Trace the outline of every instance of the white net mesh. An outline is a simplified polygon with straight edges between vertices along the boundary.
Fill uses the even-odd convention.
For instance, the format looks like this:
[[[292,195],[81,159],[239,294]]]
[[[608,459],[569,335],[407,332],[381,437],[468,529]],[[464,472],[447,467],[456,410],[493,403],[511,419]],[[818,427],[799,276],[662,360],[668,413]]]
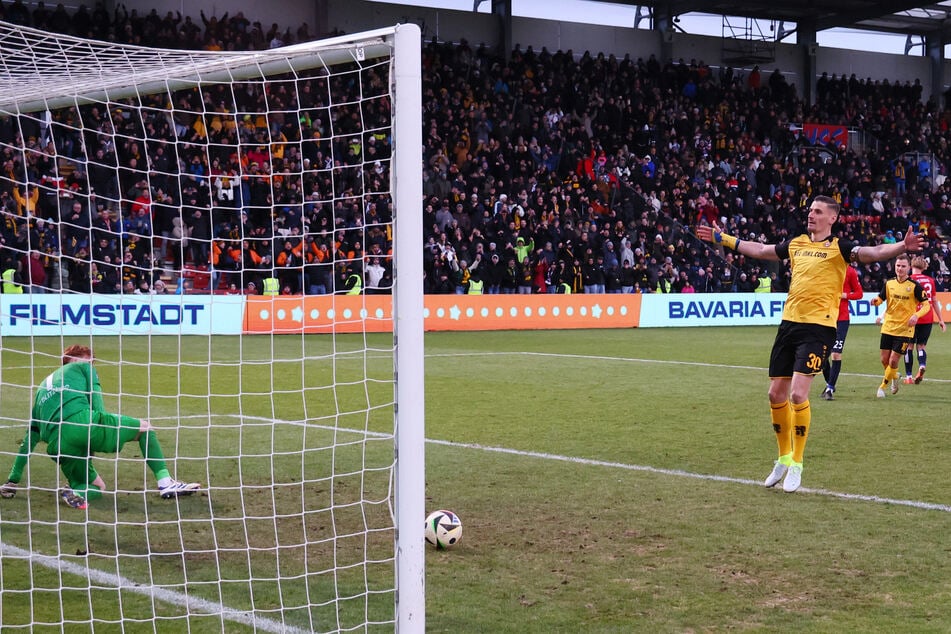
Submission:
[[[63,348],[78,343],[94,350],[105,410],[152,421],[171,477],[203,485],[198,493],[171,499],[160,498],[155,465],[142,459],[147,447],[131,439],[120,452],[96,454],[91,463],[106,485],[103,497],[70,480],[47,455],[49,436],[43,436],[18,479],[15,497],[0,499],[0,585],[3,631],[75,631],[102,628],[165,631],[339,631],[392,630],[396,621],[393,495],[396,342],[389,294],[393,285],[392,108],[392,31],[249,54],[163,51],[83,41],[0,24],[0,203],[4,294],[0,295],[0,457],[7,469],[30,426],[33,394],[60,365]],[[88,509],[70,508],[58,495],[68,485],[86,494]]]

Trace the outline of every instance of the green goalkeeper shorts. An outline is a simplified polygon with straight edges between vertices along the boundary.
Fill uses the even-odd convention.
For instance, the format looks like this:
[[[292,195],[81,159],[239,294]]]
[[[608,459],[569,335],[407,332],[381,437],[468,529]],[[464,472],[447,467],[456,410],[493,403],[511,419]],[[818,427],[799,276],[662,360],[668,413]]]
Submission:
[[[118,453],[127,442],[134,440],[140,432],[141,421],[137,418],[104,412],[96,412],[90,411],[71,416],[70,419],[49,425],[48,452],[51,456],[59,455],[81,457],[88,456],[95,452]]]
[[[104,412],[83,412],[66,420],[51,425],[47,428],[51,432],[48,440],[47,453],[56,461],[74,489],[81,489],[96,479],[97,475],[90,459],[94,452],[118,453],[126,443],[136,438],[140,432],[141,421],[135,418]]]

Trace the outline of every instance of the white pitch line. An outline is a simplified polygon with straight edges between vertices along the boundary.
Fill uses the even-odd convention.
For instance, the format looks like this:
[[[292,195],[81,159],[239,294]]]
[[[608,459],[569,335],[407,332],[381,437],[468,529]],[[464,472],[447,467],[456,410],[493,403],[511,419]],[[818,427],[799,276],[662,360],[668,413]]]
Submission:
[[[702,474],[676,469],[668,469],[643,465],[637,465],[539,452],[483,445],[475,443],[464,443],[435,439],[425,439],[427,444],[458,448],[472,449],[487,452],[520,456],[570,463],[652,473],[699,480],[724,482],[763,487],[762,481],[709,474]],[[855,494],[802,487],[796,493],[810,493],[839,499],[905,506],[923,510],[933,510],[941,512],[951,513],[951,505],[941,504],[911,500],[895,499],[872,495]],[[313,427],[330,431],[360,434],[370,437],[383,438],[393,434],[367,430],[345,429],[316,423]],[[266,420],[258,417],[246,417],[258,420]]]
[[[122,591],[131,592],[157,599],[168,604],[186,608],[188,613],[196,613],[201,616],[208,615],[220,615],[225,620],[253,627],[255,631],[281,633],[306,634],[311,630],[298,628],[271,619],[265,618],[248,611],[241,611],[226,607],[222,604],[190,596],[163,588],[141,584],[121,576],[107,573],[88,566],[75,563],[54,556],[42,555],[0,542],[0,556],[12,558],[23,559],[50,569],[84,578],[96,585],[114,587]]]
[[[426,358],[482,356],[533,356],[588,360],[629,362],[638,363],[651,363],[734,369],[766,370],[756,366],[734,365],[686,361],[649,359],[594,355],[534,352],[528,351],[501,351],[499,352],[480,352],[433,354],[427,354]]]
[[[461,443],[441,440],[427,439],[428,444],[468,449],[569,463],[652,473],[701,480],[733,483],[763,487],[762,481],[716,475],[694,473],[677,469],[670,469],[567,456],[547,453],[489,446],[473,443]],[[932,510],[951,513],[951,505],[933,503],[910,500],[894,499],[871,495],[852,494],[821,489],[813,489],[802,487],[796,493],[809,493],[853,501],[863,501],[904,506],[925,510]]]
[[[528,351],[499,351],[493,352],[439,353],[426,355],[426,358],[442,358],[488,356],[533,356],[602,361],[609,361],[702,367],[767,372],[767,368],[758,366],[740,365],[726,365],[728,364],[662,359],[655,359],[594,355],[538,352]],[[841,372],[839,376],[850,376],[866,378],[881,378],[881,374],[870,374],[850,372]],[[951,383],[951,380],[928,377],[926,381],[930,383]]]

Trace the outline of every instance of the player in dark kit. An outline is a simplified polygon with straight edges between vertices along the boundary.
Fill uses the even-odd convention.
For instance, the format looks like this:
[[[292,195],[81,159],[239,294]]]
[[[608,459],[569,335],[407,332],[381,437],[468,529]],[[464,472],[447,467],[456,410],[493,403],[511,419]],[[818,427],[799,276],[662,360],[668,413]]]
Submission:
[[[734,250],[748,257],[772,261],[789,260],[792,276],[782,318],[771,353],[769,367],[770,385],[768,394],[773,428],[777,438],[779,457],[764,484],[770,488],[782,481],[784,491],[791,492],[800,488],[804,451],[811,422],[809,393],[814,377],[821,372],[828,353],[835,341],[841,294],[850,260],[865,263],[887,260],[907,251],[921,249],[922,241],[910,228],[901,242],[871,246],[860,246],[833,236],[832,229],[839,216],[840,205],[830,197],[816,196],[808,209],[807,233],[777,244],[745,241],[723,233],[716,224],[697,226],[697,235],[702,239]]]
[[[936,284],[933,278],[925,274],[927,267],[927,262],[923,256],[916,256],[911,261],[912,272],[910,278],[922,286],[927,294],[931,309],[916,323],[912,344],[905,352],[904,361],[906,375],[905,384],[920,384],[925,374],[927,361],[926,346],[929,341],[935,319],[937,319],[942,332],[946,332],[946,325],[942,313],[940,304],[936,298]],[[912,378],[912,374],[915,355],[918,360],[919,368],[917,374]]]
[[[820,396],[825,400],[833,400],[837,382],[841,367],[842,353],[850,324],[849,301],[863,298],[863,290],[859,281],[858,274],[854,267],[849,266],[846,271],[846,276],[842,292],[839,309],[839,313],[836,326],[836,337],[827,362],[823,367],[823,374],[826,381],[826,387]]]

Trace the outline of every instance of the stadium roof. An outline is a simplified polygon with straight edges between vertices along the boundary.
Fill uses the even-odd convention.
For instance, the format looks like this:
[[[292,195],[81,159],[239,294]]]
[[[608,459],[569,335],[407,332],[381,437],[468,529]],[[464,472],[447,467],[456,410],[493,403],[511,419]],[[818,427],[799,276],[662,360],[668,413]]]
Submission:
[[[938,36],[942,44],[951,43],[951,2],[925,2],[910,0],[819,0],[778,2],[774,0],[610,0],[614,2],[651,8],[655,18],[670,18],[689,13],[698,13],[744,17],[767,20],[794,22],[808,28],[814,28],[816,32],[838,27],[907,35]]]

